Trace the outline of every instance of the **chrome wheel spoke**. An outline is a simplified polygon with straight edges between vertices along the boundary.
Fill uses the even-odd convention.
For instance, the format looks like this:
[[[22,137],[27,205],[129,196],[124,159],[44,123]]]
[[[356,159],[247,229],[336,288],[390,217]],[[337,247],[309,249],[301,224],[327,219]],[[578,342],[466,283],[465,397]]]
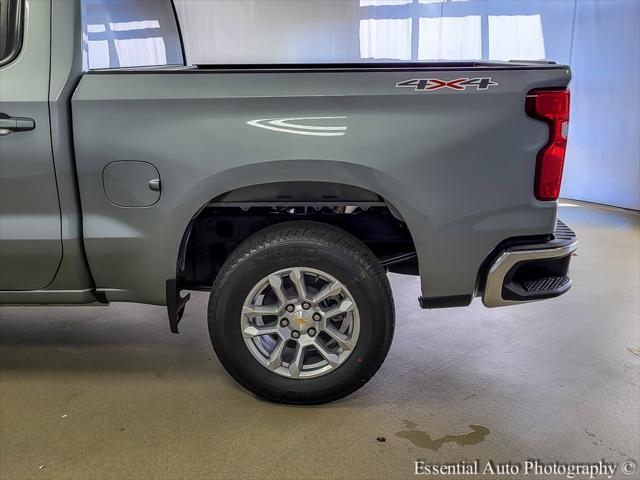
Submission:
[[[247,306],[244,306],[242,312],[243,315],[250,317],[260,316],[277,315],[280,310],[280,307],[274,305],[264,306],[258,306],[251,305]]]
[[[292,267],[274,272],[258,281],[247,296],[240,315],[240,327],[247,349],[260,364],[275,374],[289,378],[302,380],[321,376],[331,372],[347,359],[355,348],[359,336],[360,314],[352,296],[343,283],[327,273],[316,269],[304,267]]]
[[[319,303],[325,300],[330,297],[338,295],[342,292],[342,284],[336,281],[326,286],[315,295],[311,300],[314,303]]]
[[[300,343],[296,343],[294,357],[291,361],[289,365],[289,373],[292,378],[298,378],[303,367],[304,353],[304,347]]]
[[[289,277],[294,285],[296,289],[299,301],[307,300],[307,294],[304,276],[300,269],[293,269],[289,275]]]
[[[278,334],[278,329],[277,325],[260,327],[261,326],[250,325],[246,325],[242,332],[245,338],[251,338],[271,334]]]
[[[268,281],[275,294],[276,295],[281,306],[286,306],[287,300],[282,284],[282,280],[281,276],[273,274],[268,277]]]
[[[314,346],[323,358],[333,367],[338,366],[340,362],[339,357],[337,353],[330,352],[327,348],[318,342],[315,342]]]
[[[285,344],[286,344],[285,340],[281,338],[273,350],[270,354],[268,359],[267,366],[270,370],[274,370],[282,365],[282,356],[284,349]]]
[[[354,345],[350,338],[346,335],[340,332],[331,326],[325,326],[324,332],[337,342],[339,346],[345,350],[353,350]]]
[[[347,313],[355,309],[355,304],[350,300],[346,299],[341,302],[339,306],[328,311],[324,313],[325,319],[329,319],[343,313]]]

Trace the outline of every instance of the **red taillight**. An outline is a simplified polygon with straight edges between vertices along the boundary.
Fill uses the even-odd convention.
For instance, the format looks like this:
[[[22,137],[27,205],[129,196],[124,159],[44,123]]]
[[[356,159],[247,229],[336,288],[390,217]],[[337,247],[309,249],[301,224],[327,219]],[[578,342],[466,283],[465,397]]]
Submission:
[[[537,157],[534,190],[535,197],[539,200],[546,201],[556,200],[559,196],[562,178],[564,160],[566,151],[569,114],[570,95],[567,89],[531,90],[526,96],[526,111],[529,116],[545,121],[549,126],[549,141],[539,153]]]

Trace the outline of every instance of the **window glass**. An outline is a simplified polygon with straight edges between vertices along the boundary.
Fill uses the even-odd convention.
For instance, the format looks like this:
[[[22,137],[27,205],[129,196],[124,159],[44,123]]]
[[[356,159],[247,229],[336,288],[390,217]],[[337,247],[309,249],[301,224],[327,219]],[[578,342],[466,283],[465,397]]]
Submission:
[[[179,35],[171,0],[83,0],[83,34],[85,59],[85,67],[91,69],[154,66],[184,64]]]
[[[0,0],[0,66],[12,61],[19,53],[22,40],[22,0]]]

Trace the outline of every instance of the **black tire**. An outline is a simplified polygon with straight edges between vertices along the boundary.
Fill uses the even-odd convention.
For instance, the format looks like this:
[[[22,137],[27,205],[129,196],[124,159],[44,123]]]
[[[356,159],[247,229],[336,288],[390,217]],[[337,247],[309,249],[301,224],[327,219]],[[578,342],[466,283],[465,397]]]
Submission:
[[[376,372],[384,361],[391,344],[394,328],[394,307],[391,289],[385,271],[369,248],[347,232],[332,226],[316,222],[301,221],[283,223],[269,227],[254,234],[237,247],[222,267],[212,288],[208,309],[209,332],[214,349],[224,368],[240,384],[255,394],[271,401],[293,404],[317,404],[333,401],[348,395],[363,386]],[[352,353],[335,369],[321,376],[302,379],[289,378],[270,371],[258,362],[245,344],[240,325],[241,310],[248,294],[260,280],[276,271],[297,266],[322,270],[344,284],[351,294],[360,313],[360,333]]]

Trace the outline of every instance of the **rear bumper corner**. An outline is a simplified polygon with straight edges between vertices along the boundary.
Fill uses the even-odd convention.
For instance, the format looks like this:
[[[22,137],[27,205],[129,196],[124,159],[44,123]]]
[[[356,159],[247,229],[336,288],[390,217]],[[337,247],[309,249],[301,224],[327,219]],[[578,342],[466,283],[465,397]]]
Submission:
[[[571,256],[578,246],[578,240],[574,232],[559,219],[555,231],[551,238],[547,241],[508,247],[502,250],[495,256],[488,269],[482,294],[482,300],[485,306],[494,307],[517,304],[556,297],[565,293],[570,289],[572,284],[568,273]]]

